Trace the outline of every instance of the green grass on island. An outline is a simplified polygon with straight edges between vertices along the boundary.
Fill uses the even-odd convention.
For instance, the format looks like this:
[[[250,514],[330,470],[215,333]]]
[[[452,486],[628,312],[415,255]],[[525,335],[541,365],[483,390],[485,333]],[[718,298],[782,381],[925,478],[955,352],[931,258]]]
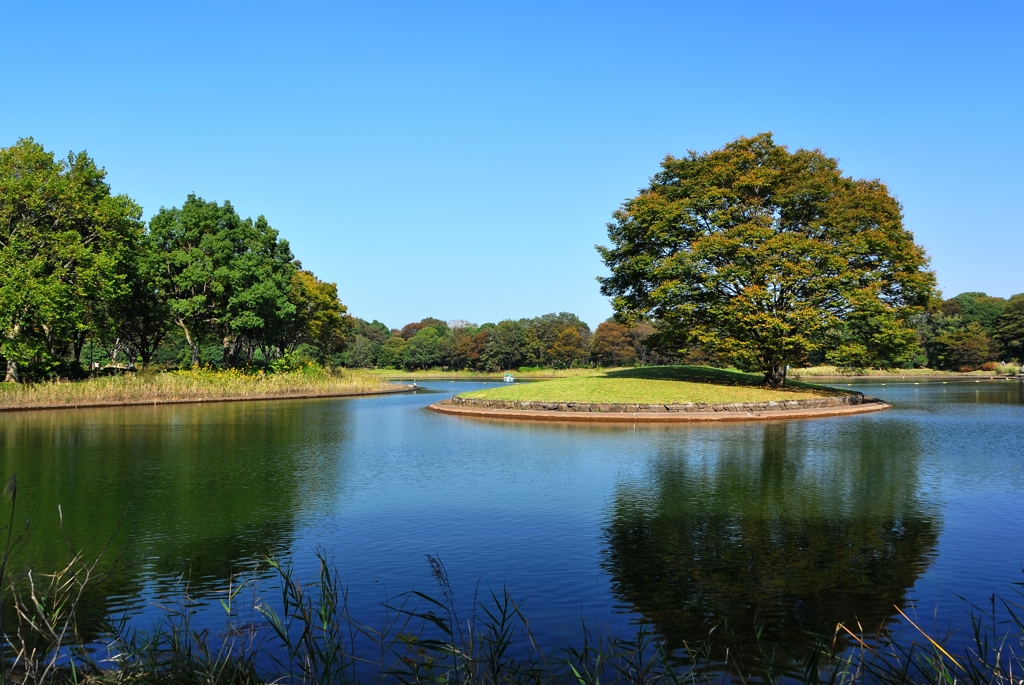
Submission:
[[[658,404],[701,402],[724,403],[757,402],[813,398],[847,393],[841,390],[789,381],[784,388],[766,388],[763,376],[716,368],[689,366],[667,366],[612,370],[587,376],[564,378],[510,385],[460,394],[465,398],[525,401]]]

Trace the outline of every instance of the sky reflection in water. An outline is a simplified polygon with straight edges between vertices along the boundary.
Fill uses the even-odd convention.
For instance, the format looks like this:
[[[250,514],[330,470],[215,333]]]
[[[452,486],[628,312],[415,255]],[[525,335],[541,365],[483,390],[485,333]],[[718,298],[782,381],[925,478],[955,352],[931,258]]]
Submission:
[[[1021,581],[1024,457],[1022,384],[1013,382],[859,383],[858,388],[894,402],[890,412],[837,419],[709,426],[607,426],[473,421],[426,412],[423,407],[444,395],[433,393],[346,400],[238,403],[7,414],[0,417],[3,475],[19,473],[19,519],[31,518],[33,531],[19,561],[47,568],[66,558],[56,514],[60,503],[69,540],[94,551],[126,515],[114,545],[126,548],[127,569],[92,607],[93,612],[130,610],[146,626],[155,598],[173,592],[183,573],[197,595],[213,597],[231,575],[270,554],[293,559],[299,574],[313,577],[317,547],[330,552],[349,591],[352,614],[372,624],[385,597],[412,589],[435,592],[425,554],[440,555],[451,576],[459,601],[469,603],[476,588],[507,588],[523,605],[538,639],[551,646],[580,641],[582,623],[624,634],[642,615],[674,644],[700,639],[715,624],[733,650],[748,650],[754,625],[763,625],[765,638],[795,644],[808,631],[830,634],[839,620],[876,628],[891,622],[897,605],[939,631],[965,624],[965,605],[954,592],[979,603]],[[479,385],[426,382],[427,387],[449,394]],[[213,610],[202,619],[214,625],[222,618]]]

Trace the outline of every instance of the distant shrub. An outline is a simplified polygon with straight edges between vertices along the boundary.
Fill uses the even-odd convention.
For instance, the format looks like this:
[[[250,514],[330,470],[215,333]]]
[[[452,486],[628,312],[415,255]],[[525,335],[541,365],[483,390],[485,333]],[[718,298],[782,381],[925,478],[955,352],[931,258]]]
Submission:
[[[981,365],[981,369],[984,371],[996,371],[1000,368],[1000,364],[996,362],[987,362]]]

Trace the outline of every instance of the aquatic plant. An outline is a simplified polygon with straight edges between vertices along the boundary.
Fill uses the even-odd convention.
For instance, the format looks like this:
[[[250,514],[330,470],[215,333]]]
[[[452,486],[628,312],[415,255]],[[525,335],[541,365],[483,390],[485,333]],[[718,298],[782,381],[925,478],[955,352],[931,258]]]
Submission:
[[[227,399],[356,394],[394,388],[387,380],[366,371],[337,369],[328,370],[314,363],[306,363],[286,372],[274,373],[250,373],[240,370],[195,369],[175,372],[126,374],[122,376],[94,378],[83,381],[50,381],[31,384],[0,384],[0,408],[16,408],[72,406]]]
[[[0,565],[0,683],[278,683],[434,685],[670,685],[729,682],[982,684],[1019,685],[1024,681],[1024,608],[1017,602],[1023,594],[1017,585],[1014,601],[992,598],[990,608],[972,606],[968,647],[954,650],[952,635],[941,641],[925,632],[914,618],[898,609],[908,628],[917,632],[919,639],[899,641],[886,631],[866,632],[860,626],[837,624],[832,635],[808,635],[811,648],[767,643],[756,633],[757,654],[714,656],[719,627],[710,625],[705,639],[670,649],[648,623],[638,624],[634,635],[625,638],[595,633],[584,624],[580,644],[554,648],[538,645],[522,607],[505,590],[475,595],[463,612],[441,559],[427,558],[440,594],[411,591],[386,600],[374,627],[352,616],[336,564],[326,550],[317,550],[319,574],[315,580],[303,583],[287,561],[272,558],[233,577],[218,599],[226,620],[219,634],[195,626],[194,620],[207,601],[193,596],[184,577],[175,600],[161,604],[158,622],[149,631],[129,627],[127,618],[100,617],[99,633],[84,630],[83,600],[117,572],[119,559],[108,547],[88,563],[69,545],[69,563],[52,574],[12,573],[12,560],[29,530],[15,531],[17,481],[13,477],[5,490],[10,502],[10,517],[0,532],[4,544]],[[278,600],[264,594],[264,582],[279,593]],[[996,620],[1000,606],[1008,620]]]

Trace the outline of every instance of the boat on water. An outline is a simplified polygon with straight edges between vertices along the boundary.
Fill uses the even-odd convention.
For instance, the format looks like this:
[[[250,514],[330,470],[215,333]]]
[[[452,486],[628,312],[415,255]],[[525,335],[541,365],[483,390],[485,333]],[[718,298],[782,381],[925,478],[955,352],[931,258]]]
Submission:
[[[503,382],[508,383],[512,383],[514,382],[514,378],[512,374],[510,373],[506,373],[503,378]]]

